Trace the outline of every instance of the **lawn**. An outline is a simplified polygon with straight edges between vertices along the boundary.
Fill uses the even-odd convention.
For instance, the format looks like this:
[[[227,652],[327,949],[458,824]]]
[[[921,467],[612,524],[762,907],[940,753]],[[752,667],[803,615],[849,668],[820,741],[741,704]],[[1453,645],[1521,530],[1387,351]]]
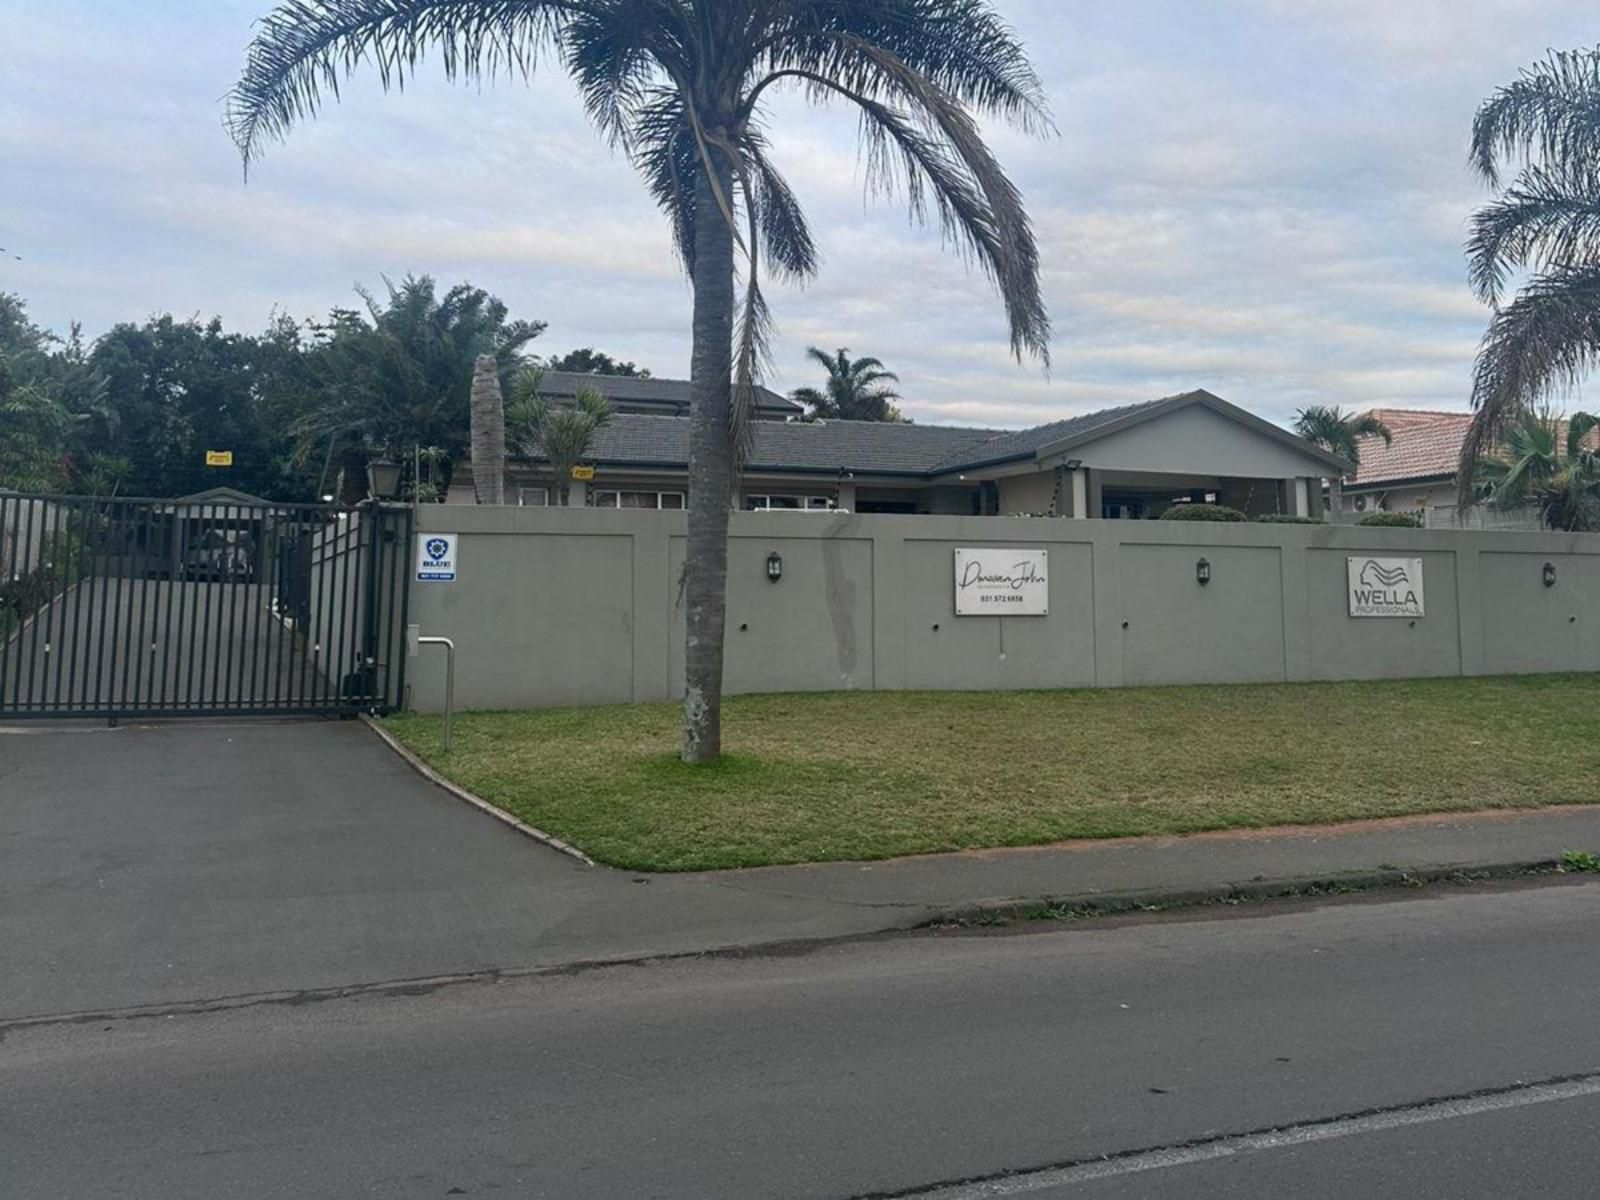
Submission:
[[[676,759],[678,708],[671,704],[458,715],[452,753],[440,753],[438,718],[398,715],[385,723],[404,743],[455,781],[520,818],[583,849],[598,861],[638,870],[670,871],[833,860],[865,860],[936,851],[1471,810],[1600,801],[1600,675],[1459,680],[1002,693],[843,693],[741,697],[727,702],[724,763],[711,767],[686,767]]]

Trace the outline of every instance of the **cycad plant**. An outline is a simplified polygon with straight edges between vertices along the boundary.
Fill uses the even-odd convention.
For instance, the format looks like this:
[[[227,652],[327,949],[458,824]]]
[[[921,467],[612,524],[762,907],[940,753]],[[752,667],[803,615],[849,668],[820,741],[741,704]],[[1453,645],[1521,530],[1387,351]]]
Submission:
[[[519,376],[515,386],[515,397],[506,410],[506,437],[518,454],[527,458],[543,458],[548,462],[553,478],[552,501],[563,506],[569,505],[573,468],[583,463],[590,451],[595,433],[609,421],[613,411],[609,400],[595,389],[579,387],[570,404],[554,402],[540,392],[541,371],[533,368]]]
[[[1467,253],[1473,288],[1495,311],[1476,360],[1472,399],[1475,416],[1463,446],[1459,482],[1463,506],[1473,496],[1476,466],[1517,422],[1536,415],[1555,394],[1578,383],[1600,360],[1600,49],[1553,53],[1496,93],[1479,109],[1473,126],[1471,160],[1478,174],[1501,195],[1476,213]],[[1532,273],[1509,304],[1501,305],[1513,273],[1524,270]],[[1502,180],[1508,164],[1518,170],[1508,184]]]
[[[1546,527],[1558,530],[1579,531],[1600,529],[1600,466],[1591,435],[1600,424],[1600,417],[1581,412],[1564,421],[1549,413],[1529,413],[1507,429],[1501,448],[1478,464],[1474,496],[1503,512],[1533,507]]]
[[[897,422],[904,419],[893,402],[901,396],[887,384],[898,383],[900,377],[886,369],[878,358],[868,356],[852,359],[847,348],[840,348],[832,355],[812,345],[807,352],[808,358],[822,366],[828,375],[823,389],[804,387],[791,392],[791,399],[806,406],[808,420],[831,419]]]
[[[1338,405],[1333,407],[1312,405],[1298,411],[1294,425],[1295,432],[1304,438],[1354,463],[1360,464],[1360,439],[1369,436],[1379,436],[1387,445],[1392,443],[1393,435],[1388,426],[1373,414],[1345,414]]]
[[[263,20],[228,104],[227,121],[248,167],[267,143],[314,114],[357,67],[372,66],[386,87],[400,88],[436,49],[447,77],[466,81],[527,76],[539,61],[558,61],[574,78],[599,131],[632,159],[668,220],[693,286],[692,391],[685,599],[686,635],[683,757],[697,763],[719,757],[728,524],[737,466],[748,443],[753,394],[770,318],[760,285],[765,274],[804,279],[817,269],[817,247],[798,201],[770,155],[767,102],[786,90],[816,104],[842,104],[859,116],[869,190],[900,193],[916,217],[936,214],[946,234],[995,281],[1008,316],[1013,353],[1046,358],[1049,326],[1041,294],[1035,238],[1019,194],[984,141],[976,118],[982,114],[1037,132],[1049,128],[1040,83],[1016,38],[987,0],[288,0]]]

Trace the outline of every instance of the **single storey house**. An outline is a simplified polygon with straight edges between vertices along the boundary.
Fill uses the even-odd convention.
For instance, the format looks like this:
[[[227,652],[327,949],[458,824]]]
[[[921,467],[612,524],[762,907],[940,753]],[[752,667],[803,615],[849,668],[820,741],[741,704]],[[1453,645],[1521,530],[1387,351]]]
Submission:
[[[1086,414],[1020,431],[893,423],[783,420],[783,410],[769,401],[759,415],[737,502],[742,509],[1129,518],[1154,518],[1177,502],[1215,502],[1255,514],[1320,514],[1325,481],[1336,496],[1340,479],[1351,463],[1202,389],[1165,398]],[[581,377],[616,400],[618,412],[595,436],[588,459],[594,477],[573,487],[571,502],[596,507],[680,509],[686,498],[689,418],[638,409],[649,394],[670,399],[688,386],[676,381]],[[522,504],[548,504],[554,488],[547,463],[515,462],[508,469],[511,498]],[[447,500],[471,504],[474,495],[469,462],[457,465]]]

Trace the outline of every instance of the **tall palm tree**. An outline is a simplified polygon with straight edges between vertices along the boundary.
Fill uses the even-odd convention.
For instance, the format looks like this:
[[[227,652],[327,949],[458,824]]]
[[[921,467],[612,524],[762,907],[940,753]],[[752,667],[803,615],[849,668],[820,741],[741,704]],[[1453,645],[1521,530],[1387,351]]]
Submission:
[[[1577,383],[1600,362],[1600,49],[1553,53],[1491,96],[1477,111],[1472,134],[1470,161],[1484,182],[1501,190],[1499,198],[1477,211],[1467,250],[1470,277],[1476,292],[1495,310],[1476,359],[1472,396],[1475,416],[1463,445],[1459,481],[1462,506],[1472,500],[1475,467],[1514,423],[1533,414],[1556,393]],[[1509,304],[1500,307],[1508,278],[1518,268],[1534,273]],[[1521,164],[1516,177],[1502,188],[1502,167],[1506,162]]]
[[[904,419],[893,402],[901,396],[886,383],[898,383],[900,377],[884,368],[882,361],[874,357],[850,358],[848,349],[842,348],[832,355],[812,345],[807,352],[809,358],[823,366],[827,373],[824,389],[805,387],[791,392],[791,398],[807,407],[807,419],[822,418],[887,422],[898,422]]]
[[[507,435],[517,452],[528,458],[542,457],[549,463],[553,478],[552,503],[569,505],[573,469],[588,456],[594,436],[611,418],[613,410],[609,400],[594,388],[578,388],[570,404],[557,404],[540,392],[542,370],[535,368],[524,373],[517,379],[515,399],[505,413]]]
[[[1529,413],[1507,429],[1501,449],[1479,462],[1474,495],[1501,511],[1534,507],[1547,528],[1571,531],[1600,529],[1600,460],[1591,444],[1591,433],[1600,426],[1600,417],[1579,411],[1564,421],[1548,413]]]
[[[1392,444],[1393,435],[1388,426],[1373,414],[1345,414],[1339,406],[1312,405],[1298,411],[1294,425],[1295,432],[1304,438],[1354,463],[1360,464],[1360,438],[1371,436],[1381,437],[1386,445]]]
[[[475,359],[470,396],[470,440],[473,464],[473,476],[477,502],[481,505],[499,506],[505,504],[506,417],[497,361],[493,355],[483,354]]]
[[[817,104],[844,103],[860,116],[869,191],[902,191],[915,217],[935,211],[944,229],[994,280],[1008,315],[1012,352],[1047,359],[1049,324],[1040,290],[1036,243],[1021,197],[983,140],[975,116],[990,115],[1039,133],[1049,128],[1040,83],[1020,44],[987,0],[286,0],[259,25],[243,74],[228,98],[228,125],[248,168],[268,142],[319,111],[324,96],[361,65],[372,64],[385,87],[402,87],[432,47],[439,49],[446,77],[470,81],[529,74],[542,55],[553,54],[572,75],[599,130],[630,157],[670,222],[693,289],[683,758],[694,763],[719,758],[728,524],[736,472],[749,443],[754,390],[771,320],[761,289],[763,271],[803,280],[817,270],[816,246],[798,201],[769,156],[766,99],[788,89]],[[736,304],[736,249],[743,296]]]

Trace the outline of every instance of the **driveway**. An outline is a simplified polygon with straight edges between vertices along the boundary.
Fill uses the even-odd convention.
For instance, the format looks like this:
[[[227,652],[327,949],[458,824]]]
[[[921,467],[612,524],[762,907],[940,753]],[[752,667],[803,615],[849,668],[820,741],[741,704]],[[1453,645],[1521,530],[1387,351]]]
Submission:
[[[884,925],[881,909],[753,893],[710,877],[635,880],[627,873],[588,867],[527,839],[423,781],[359,723],[257,721],[226,724],[175,723],[155,726],[0,727],[0,1019],[213,1000],[242,995],[361,985],[601,957],[664,953],[738,943],[758,929],[764,939],[855,932]]]

